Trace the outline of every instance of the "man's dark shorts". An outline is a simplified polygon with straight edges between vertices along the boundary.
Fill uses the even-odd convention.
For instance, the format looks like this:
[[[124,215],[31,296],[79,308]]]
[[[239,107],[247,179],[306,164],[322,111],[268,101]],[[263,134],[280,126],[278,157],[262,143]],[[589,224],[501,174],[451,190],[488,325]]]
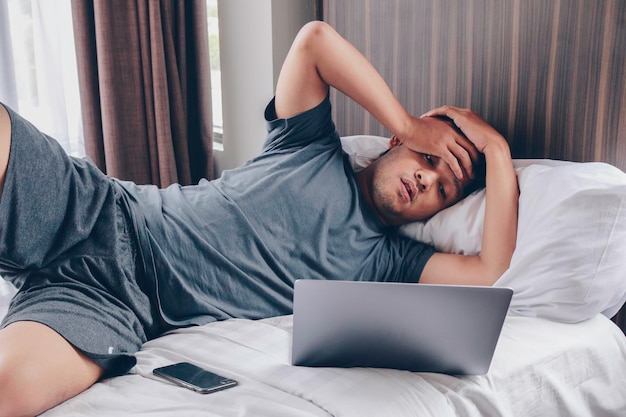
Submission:
[[[8,170],[0,203],[0,275],[17,287],[18,291],[1,326],[18,321],[32,321],[41,323],[53,329],[104,369],[103,378],[126,373],[135,363],[134,354],[145,341],[157,336],[160,332],[153,304],[146,294],[150,292],[137,262],[136,242],[126,206],[119,187],[87,160],[69,157],[56,141],[43,134],[14,112],[8,109],[12,125],[12,139]]]

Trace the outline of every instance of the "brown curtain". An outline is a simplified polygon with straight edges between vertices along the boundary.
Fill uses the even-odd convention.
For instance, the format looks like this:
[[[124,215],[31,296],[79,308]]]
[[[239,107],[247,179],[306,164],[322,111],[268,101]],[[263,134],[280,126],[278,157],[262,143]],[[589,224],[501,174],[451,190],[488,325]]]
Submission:
[[[206,7],[205,1],[151,0],[72,0],[72,5],[84,128],[86,153],[98,167],[110,176],[143,184],[153,184],[163,187],[173,183],[188,184],[195,183],[201,178],[213,179],[211,92]]]

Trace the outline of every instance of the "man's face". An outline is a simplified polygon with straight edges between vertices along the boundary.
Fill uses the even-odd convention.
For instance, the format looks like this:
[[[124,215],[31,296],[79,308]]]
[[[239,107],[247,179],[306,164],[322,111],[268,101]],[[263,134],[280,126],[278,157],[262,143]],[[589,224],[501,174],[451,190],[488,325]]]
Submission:
[[[458,180],[446,162],[440,158],[412,151],[400,143],[394,143],[392,138],[391,149],[368,167],[369,172],[367,176],[366,186],[370,201],[379,218],[387,225],[400,225],[420,220],[425,220],[447,207],[452,205],[462,199],[464,189],[470,182],[468,175],[464,175],[463,180]]]

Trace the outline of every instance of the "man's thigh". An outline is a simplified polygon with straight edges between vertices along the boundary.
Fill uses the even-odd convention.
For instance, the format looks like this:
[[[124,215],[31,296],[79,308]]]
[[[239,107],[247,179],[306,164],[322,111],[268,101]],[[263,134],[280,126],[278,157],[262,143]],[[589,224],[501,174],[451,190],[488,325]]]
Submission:
[[[0,416],[11,415],[36,415],[80,393],[96,382],[102,373],[101,368],[77,350],[59,334],[43,324],[28,321],[14,322],[0,331]]]

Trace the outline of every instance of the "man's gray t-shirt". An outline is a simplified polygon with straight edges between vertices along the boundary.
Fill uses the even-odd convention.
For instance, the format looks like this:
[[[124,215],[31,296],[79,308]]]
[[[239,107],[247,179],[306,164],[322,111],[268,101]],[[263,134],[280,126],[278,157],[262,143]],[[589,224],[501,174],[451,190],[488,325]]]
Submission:
[[[212,181],[203,180],[196,186],[173,186],[160,190],[153,186],[140,186],[123,182],[138,234],[141,256],[147,273],[155,283],[162,315],[168,323],[178,326],[203,323],[235,317],[254,319],[292,313],[293,283],[297,279],[321,279],[416,282],[433,251],[430,247],[400,236],[395,230],[382,225],[363,198],[331,118],[331,106],[328,96],[319,106],[289,119],[275,119],[273,100],[267,107],[268,136],[261,155],[236,169],[224,172],[220,178]]]

